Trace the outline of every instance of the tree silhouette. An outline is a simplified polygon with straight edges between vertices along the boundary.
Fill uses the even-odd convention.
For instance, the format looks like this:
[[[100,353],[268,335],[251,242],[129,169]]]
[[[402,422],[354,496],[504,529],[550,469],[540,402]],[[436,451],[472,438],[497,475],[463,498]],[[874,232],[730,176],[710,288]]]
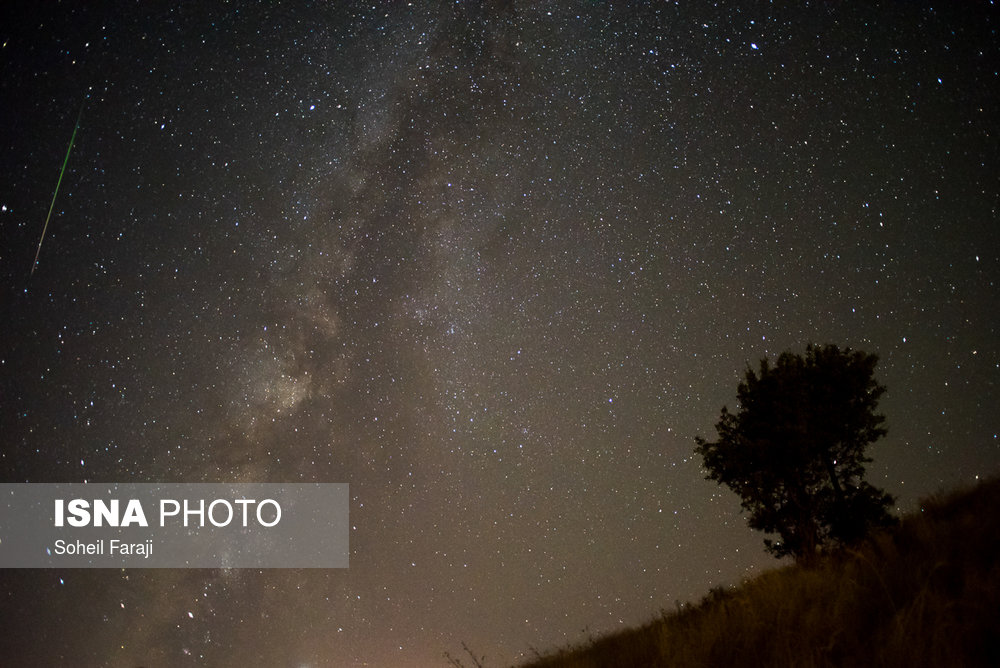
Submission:
[[[712,443],[699,436],[695,440],[709,478],[729,487],[741,497],[750,527],[780,537],[764,541],[768,551],[778,557],[791,555],[801,562],[810,562],[820,548],[856,542],[872,527],[890,524],[895,520],[886,510],[894,501],[893,497],[863,480],[867,446],[885,435],[884,416],[874,413],[879,399],[886,389],[874,380],[875,355],[834,346],[808,346],[805,356],[784,352],[773,367],[765,357],[756,373],[750,366],[738,388],[739,411],[731,414],[724,406],[717,426],[718,440]]]

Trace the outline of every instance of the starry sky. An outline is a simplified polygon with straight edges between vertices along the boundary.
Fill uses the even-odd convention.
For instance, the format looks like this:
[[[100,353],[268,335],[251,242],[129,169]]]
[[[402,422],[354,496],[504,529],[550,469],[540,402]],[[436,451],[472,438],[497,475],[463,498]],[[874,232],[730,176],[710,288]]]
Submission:
[[[6,665],[150,666],[441,666],[466,643],[495,667],[648,618],[777,564],[745,525],[736,495],[707,480],[693,451],[695,434],[708,435],[748,363],[816,341],[878,353],[889,435],[875,446],[868,477],[912,511],[920,497],[1000,471],[998,174],[998,9],[990,3],[787,3],[461,2],[240,2],[4,3],[0,15],[0,94],[3,100],[0,203],[0,470],[3,482],[349,482],[352,565],[347,570],[29,570],[0,572],[1,655]],[[79,125],[33,276],[32,262],[78,114]]]

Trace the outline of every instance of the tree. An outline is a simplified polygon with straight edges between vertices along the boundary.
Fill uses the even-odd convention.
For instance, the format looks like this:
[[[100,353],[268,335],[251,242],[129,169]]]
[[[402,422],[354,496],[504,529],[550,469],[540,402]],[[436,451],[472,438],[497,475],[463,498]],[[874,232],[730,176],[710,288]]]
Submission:
[[[696,452],[702,456],[707,478],[726,485],[740,496],[751,528],[778,535],[778,540],[765,539],[767,550],[778,557],[793,555],[798,561],[811,562],[819,549],[856,542],[873,527],[887,525],[895,521],[886,509],[895,502],[892,496],[864,481],[867,446],[885,435],[884,416],[874,413],[884,389],[872,376],[878,356],[833,346],[808,346],[804,357],[788,352],[781,354],[773,367],[765,357],[757,373],[749,366],[737,391],[739,411],[731,414],[724,406],[717,426],[718,440],[713,443],[696,436]]]

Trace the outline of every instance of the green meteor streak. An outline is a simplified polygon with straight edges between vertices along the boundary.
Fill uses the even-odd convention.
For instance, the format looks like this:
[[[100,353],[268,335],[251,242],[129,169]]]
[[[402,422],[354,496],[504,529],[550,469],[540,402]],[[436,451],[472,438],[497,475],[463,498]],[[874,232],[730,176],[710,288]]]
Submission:
[[[55,189],[48,213],[43,228],[29,276],[32,276],[37,266],[41,248],[54,207],[55,202],[74,142],[77,131],[81,120],[86,98],[84,98],[76,122]]]

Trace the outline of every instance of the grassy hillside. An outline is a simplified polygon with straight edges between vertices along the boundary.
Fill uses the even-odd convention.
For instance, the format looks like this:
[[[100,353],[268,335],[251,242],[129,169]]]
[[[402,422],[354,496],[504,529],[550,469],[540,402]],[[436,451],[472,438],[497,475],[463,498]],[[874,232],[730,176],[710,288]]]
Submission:
[[[585,646],[568,648],[527,664],[532,668],[567,668],[665,666],[758,666],[765,667],[878,666],[883,667],[1000,666],[1000,480],[992,480],[972,488],[925,500],[920,511],[904,518],[897,528],[874,536],[856,549],[828,556],[812,569],[793,566],[771,571],[730,590],[717,589],[700,602],[641,627],[601,638]]]

